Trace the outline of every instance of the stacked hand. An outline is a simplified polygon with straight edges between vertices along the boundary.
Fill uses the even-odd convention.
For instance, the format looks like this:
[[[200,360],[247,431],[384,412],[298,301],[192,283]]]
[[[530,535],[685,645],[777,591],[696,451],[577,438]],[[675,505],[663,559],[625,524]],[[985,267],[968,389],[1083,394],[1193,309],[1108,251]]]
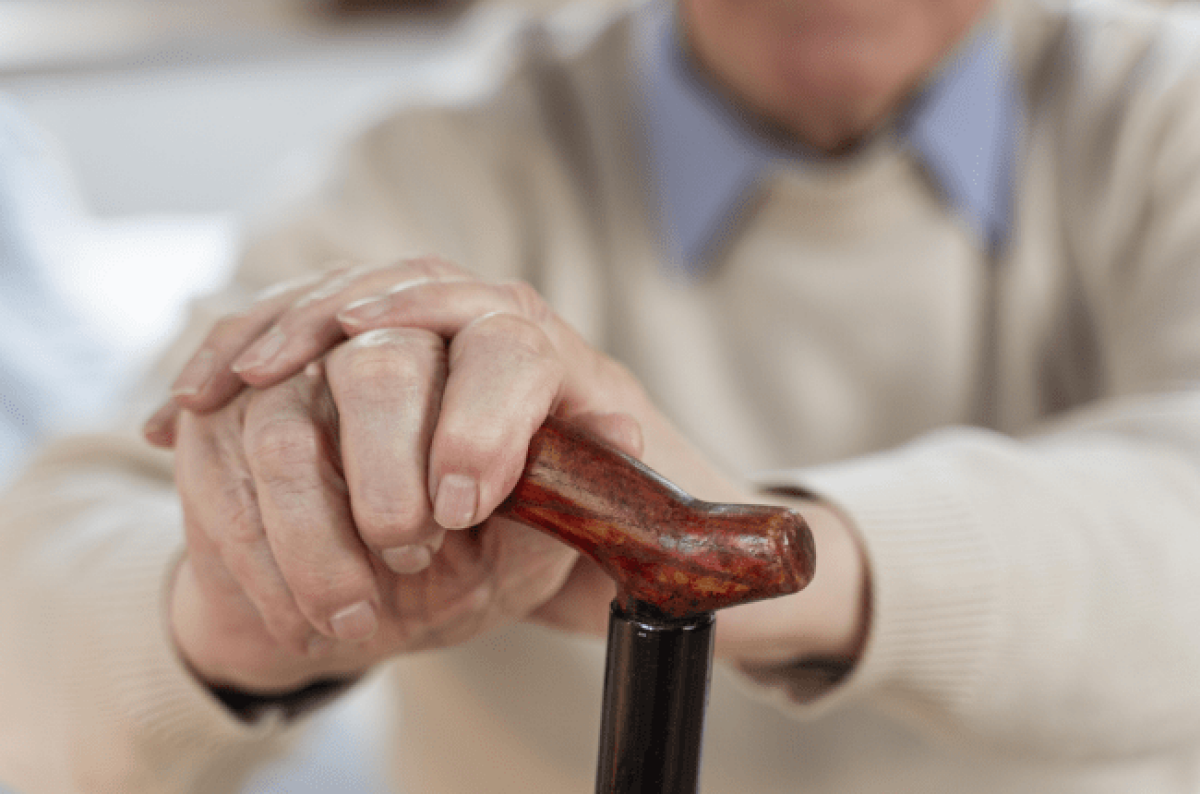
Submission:
[[[700,497],[716,501],[752,501],[753,495],[718,472],[669,425],[626,369],[586,344],[527,285],[486,283],[439,259],[419,259],[382,267],[345,269],[271,291],[246,312],[220,321],[179,376],[170,402],[146,424],[151,442],[176,448],[176,477],[184,512],[187,549],[172,591],[171,617],[176,643],[195,673],[208,682],[263,693],[285,691],[321,677],[355,675],[395,653],[456,643],[504,623],[533,618],[573,631],[602,633],[613,586],[595,567],[555,539],[492,514],[521,475],[530,438],[550,413],[576,421]],[[731,609],[718,631],[718,650],[751,660],[774,660],[817,651],[852,651],[862,634],[862,565],[850,533],[829,509],[808,503],[805,513],[817,539],[821,567],[809,593],[825,579],[827,593],[807,596],[841,603],[798,610],[792,598]]]

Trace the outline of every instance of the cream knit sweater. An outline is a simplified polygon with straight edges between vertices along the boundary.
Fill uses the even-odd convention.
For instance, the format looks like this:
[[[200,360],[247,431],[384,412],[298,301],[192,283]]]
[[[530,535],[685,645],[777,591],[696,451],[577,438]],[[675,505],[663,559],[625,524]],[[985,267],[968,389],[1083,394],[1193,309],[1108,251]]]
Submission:
[[[1188,11],[1112,1],[1059,7],[1017,0],[1000,10],[1014,39],[1027,105],[1014,237],[1004,256],[989,262],[913,161],[886,135],[851,162],[772,174],[752,218],[705,281],[679,285],[664,276],[630,101],[630,13],[532,34],[496,56],[496,90],[467,103],[408,110],[382,120],[349,147],[318,196],[264,224],[234,285],[199,306],[186,333],[159,365],[133,415],[140,419],[211,321],[263,286],[347,258],[375,260],[435,249],[487,275],[529,278],[571,323],[633,368],[662,408],[732,473],[769,470],[763,484],[803,486],[837,502],[855,520],[872,565],[872,626],[864,658],[845,681],[815,693],[786,672],[749,678],[723,669],[714,678],[703,778],[705,792],[1200,792],[1200,394],[1192,389],[1200,372],[1200,21]],[[223,710],[177,661],[164,626],[163,590],[182,539],[168,456],[148,450],[131,431],[64,441],[47,451],[0,503],[0,779],[23,792],[223,792],[295,732],[277,715],[247,726]],[[391,664],[400,713],[394,768],[406,793],[589,792],[592,782],[602,666],[600,645],[521,625],[453,650],[416,655]]]

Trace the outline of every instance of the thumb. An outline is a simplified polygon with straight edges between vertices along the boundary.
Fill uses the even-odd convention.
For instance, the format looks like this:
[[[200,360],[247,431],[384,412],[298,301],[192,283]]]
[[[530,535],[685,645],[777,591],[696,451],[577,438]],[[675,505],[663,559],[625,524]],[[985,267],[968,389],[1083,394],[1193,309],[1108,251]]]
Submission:
[[[580,556],[560,590],[548,600],[530,613],[527,619],[531,622],[570,633],[603,638],[607,631],[610,604],[616,594],[616,584],[591,558]]]
[[[636,459],[640,460],[644,450],[644,439],[640,423],[630,414],[622,412],[601,413],[587,412],[564,418],[620,451]]]

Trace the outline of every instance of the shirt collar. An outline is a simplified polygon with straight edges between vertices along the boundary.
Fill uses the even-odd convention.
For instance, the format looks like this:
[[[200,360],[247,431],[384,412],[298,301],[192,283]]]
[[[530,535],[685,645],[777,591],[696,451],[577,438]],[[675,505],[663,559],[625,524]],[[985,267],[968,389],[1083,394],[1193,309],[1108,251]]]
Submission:
[[[778,147],[755,132],[739,113],[703,83],[679,45],[673,3],[661,0],[644,6],[637,23],[636,44],[643,122],[664,241],[671,264],[691,277],[703,273],[717,243],[731,231],[760,177],[773,166],[818,157]],[[993,251],[1002,246],[1009,233],[1020,104],[1014,71],[998,28],[985,26],[951,57],[894,122],[897,136],[927,170],[945,202],[976,232],[983,246]]]

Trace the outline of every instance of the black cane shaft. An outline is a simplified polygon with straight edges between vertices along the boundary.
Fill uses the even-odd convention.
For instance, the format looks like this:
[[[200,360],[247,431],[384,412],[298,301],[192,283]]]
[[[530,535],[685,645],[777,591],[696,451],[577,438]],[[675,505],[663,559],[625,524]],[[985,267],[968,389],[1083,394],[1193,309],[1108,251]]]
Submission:
[[[610,617],[596,793],[601,794],[694,794],[697,790],[705,710],[707,705],[713,645],[714,614],[704,613],[689,619],[661,621],[633,609],[626,613],[614,600]]]

